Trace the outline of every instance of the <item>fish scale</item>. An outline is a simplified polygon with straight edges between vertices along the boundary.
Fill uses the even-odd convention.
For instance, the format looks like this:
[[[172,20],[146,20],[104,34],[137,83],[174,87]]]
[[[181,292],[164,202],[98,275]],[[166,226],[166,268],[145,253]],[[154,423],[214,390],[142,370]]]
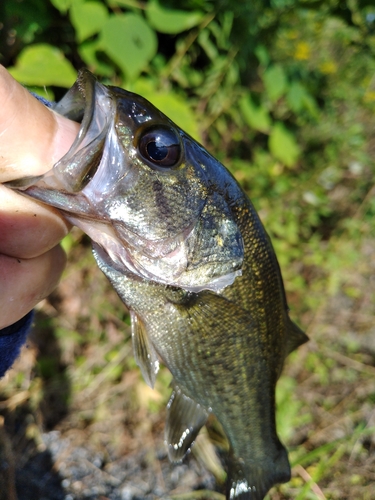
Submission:
[[[227,500],[262,500],[272,485],[290,480],[290,469],[287,454],[277,435],[275,420],[275,387],[287,354],[307,340],[306,336],[289,318],[286,298],[279,267],[272,245],[253,206],[230,173],[202,147],[145,99],[119,88],[101,85],[87,70],[82,70],[74,86],[54,108],[58,113],[82,121],[80,133],[68,153],[44,176],[17,180],[7,184],[11,188],[60,210],[63,216],[86,232],[93,241],[93,253],[98,264],[130,311],[134,354],[147,383],[153,387],[161,360],[173,374],[173,392],[168,404],[165,437],[170,460],[181,461],[211,412],[219,420],[229,440],[227,492]]]

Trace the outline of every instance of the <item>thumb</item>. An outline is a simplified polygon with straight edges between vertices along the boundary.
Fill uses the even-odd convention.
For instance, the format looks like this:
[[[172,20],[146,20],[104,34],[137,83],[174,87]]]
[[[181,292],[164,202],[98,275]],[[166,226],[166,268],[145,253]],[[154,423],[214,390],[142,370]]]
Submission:
[[[0,118],[0,183],[24,176],[37,175],[47,171],[67,152],[78,132],[79,128],[78,124],[54,112],[42,104],[23,87],[0,65],[0,107],[1,111]]]

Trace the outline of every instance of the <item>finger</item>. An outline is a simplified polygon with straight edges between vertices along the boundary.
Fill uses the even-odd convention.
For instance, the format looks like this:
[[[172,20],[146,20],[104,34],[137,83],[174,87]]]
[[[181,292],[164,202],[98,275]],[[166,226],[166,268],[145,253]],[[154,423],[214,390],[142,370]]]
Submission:
[[[44,255],[31,259],[21,259],[0,255],[0,329],[12,324],[29,312],[40,301],[51,293],[58,283],[66,261],[66,257],[61,247],[57,246],[50,250]]]
[[[0,68],[0,182],[31,175],[37,175],[49,170],[68,150],[77,135],[79,125],[49,110],[13,79],[1,65]],[[56,245],[67,232],[69,227],[58,211],[26,198],[0,186],[0,253],[21,258],[29,258],[41,255]]]
[[[0,145],[1,149],[0,162],[0,183],[24,176],[37,175],[48,171],[69,149],[79,130],[79,124],[57,114],[46,107],[35,98],[28,91],[12,78],[10,74],[0,64]]]
[[[68,233],[70,227],[68,223],[58,214],[57,210],[52,209],[14,192],[0,185],[0,254],[21,258],[32,258],[43,254],[57,245],[62,238]]]

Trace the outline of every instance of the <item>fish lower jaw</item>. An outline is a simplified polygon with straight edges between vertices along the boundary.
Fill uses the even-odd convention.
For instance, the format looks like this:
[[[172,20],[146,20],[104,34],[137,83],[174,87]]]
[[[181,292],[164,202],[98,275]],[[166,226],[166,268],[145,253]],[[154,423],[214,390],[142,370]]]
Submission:
[[[168,286],[174,286],[190,292],[198,293],[203,290],[218,292],[233,283],[237,276],[242,275],[240,270],[228,273],[222,276],[214,277],[199,272],[187,271],[187,259],[185,249],[183,245],[174,250],[171,254],[157,258],[151,258],[135,251],[130,251],[127,245],[121,242],[110,224],[94,220],[78,218],[66,213],[67,219],[82,230],[94,241],[104,249],[117,268],[123,269],[124,273],[130,272],[140,278]]]
[[[118,239],[111,225],[107,223],[95,220],[78,218],[68,213],[64,215],[68,221],[79,228],[91,238],[96,243],[103,249],[117,267],[124,268],[132,272],[133,273],[138,275],[136,269],[133,265],[130,255],[126,248]]]
[[[240,270],[235,271],[216,276],[212,274],[212,264],[205,264],[199,265],[195,268],[189,270],[188,261],[188,250],[182,241],[173,251],[166,255],[162,255],[159,257],[150,257],[136,251],[129,256],[125,265],[130,261],[133,268],[138,276],[142,277],[160,284],[177,287],[190,292],[198,293],[203,290],[209,290],[217,292],[232,284],[236,278],[242,274]]]

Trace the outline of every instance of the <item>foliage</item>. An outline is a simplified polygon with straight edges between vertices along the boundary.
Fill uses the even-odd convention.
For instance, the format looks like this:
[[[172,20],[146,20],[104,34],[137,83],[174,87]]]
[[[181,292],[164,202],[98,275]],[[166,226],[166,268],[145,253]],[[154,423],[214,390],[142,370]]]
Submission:
[[[41,0],[30,0],[40,12],[37,22],[29,9],[21,12],[20,3],[5,2],[7,39],[3,52],[3,59],[17,79],[31,86],[70,86],[72,79],[72,64],[77,68],[86,66],[105,81],[117,84],[139,92],[164,110],[180,125],[213,149],[217,154],[251,190],[251,196],[264,212],[269,232],[276,238],[286,232],[290,245],[301,239],[305,241],[348,214],[341,212],[330,196],[339,185],[350,184],[353,209],[371,185],[372,161],[364,146],[370,142],[372,113],[375,107],[374,66],[375,34],[374,7],[354,1],[276,0],[268,2],[187,1],[181,2],[150,0],[144,3],[133,0],[88,1],[82,0],[52,0],[52,5],[41,7]],[[300,198],[293,200],[288,221],[274,222],[267,205],[272,201],[272,213],[277,214],[286,212],[284,192],[297,192]],[[53,34],[47,26],[52,17],[59,31]]]
[[[312,311],[319,311],[340,292],[347,300],[359,301],[365,292],[353,276],[354,270],[367,265],[358,261],[366,241],[373,241],[375,225],[374,181],[375,43],[375,8],[371,0],[255,0],[250,2],[190,0],[49,0],[5,0],[2,6],[4,19],[0,33],[1,61],[19,81],[41,93],[60,98],[74,80],[75,69],[86,66],[105,83],[114,84],[142,94],[204,145],[230,169],[249,194],[261,216],[276,248],[292,306],[299,317],[312,319]],[[317,446],[315,456],[295,454],[295,463],[301,467],[321,462],[322,466],[308,469],[313,482],[321,480],[360,435],[362,427],[359,422],[349,443],[337,440],[330,449]],[[302,410],[293,395],[296,388],[291,378],[286,378],[279,388],[280,427],[285,439],[292,439],[293,427],[305,427],[310,421],[305,406]],[[332,382],[333,369],[314,352],[308,356],[304,369],[315,376],[323,386]],[[299,492],[294,498],[318,498],[309,487],[297,476],[292,485]],[[106,380],[119,378],[115,362],[105,368],[96,367]],[[85,380],[78,365],[75,384],[90,385],[97,373],[93,370]],[[69,238],[63,243],[70,252],[75,245],[75,240]]]

